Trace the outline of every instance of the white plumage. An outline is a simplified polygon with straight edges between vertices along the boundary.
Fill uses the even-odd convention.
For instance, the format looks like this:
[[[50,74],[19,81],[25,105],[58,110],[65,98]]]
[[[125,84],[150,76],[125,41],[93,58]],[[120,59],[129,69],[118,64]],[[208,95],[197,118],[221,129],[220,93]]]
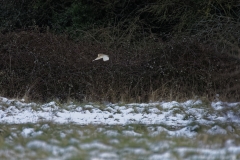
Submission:
[[[105,54],[98,54],[98,57],[95,59],[93,61],[101,59],[103,59],[103,61],[108,61],[109,60],[109,56]]]

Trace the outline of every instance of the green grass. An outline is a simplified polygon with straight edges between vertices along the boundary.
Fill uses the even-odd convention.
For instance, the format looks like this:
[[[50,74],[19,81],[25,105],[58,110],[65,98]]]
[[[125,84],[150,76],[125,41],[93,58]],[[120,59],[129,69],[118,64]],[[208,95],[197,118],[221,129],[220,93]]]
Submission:
[[[197,121],[188,125],[189,127],[200,126],[192,131],[197,133],[196,136],[189,138],[182,135],[180,136],[169,136],[168,131],[174,132],[183,128],[180,126],[178,127],[166,124],[158,125],[144,125],[140,124],[118,125],[77,125],[72,123],[62,124],[56,124],[49,121],[42,121],[36,124],[29,123],[25,124],[1,124],[0,133],[0,159],[9,159],[10,156],[21,159],[20,155],[27,159],[45,159],[50,157],[57,158],[64,156],[65,151],[67,156],[64,158],[69,160],[82,159],[90,159],[95,155],[100,155],[103,153],[111,153],[127,160],[129,159],[133,160],[148,159],[151,155],[169,153],[173,159],[184,159],[203,154],[200,149],[206,149],[217,150],[226,148],[226,144],[232,141],[234,146],[240,146],[240,141],[237,135],[240,135],[240,130],[235,123],[223,123],[216,121],[213,124],[203,125],[196,120],[202,117],[200,117],[195,113],[196,109],[201,109],[205,112],[201,114],[207,116],[209,114],[219,116],[225,114],[225,110],[215,110],[211,107],[210,102],[204,102],[203,104],[190,106],[193,110],[193,114],[190,109],[186,112],[185,106],[175,106],[169,110],[177,116],[178,114],[185,115],[184,119],[193,118]],[[71,110],[80,106],[84,110],[88,110],[92,113],[92,108],[85,107],[87,103],[75,104],[73,101],[72,108],[64,104],[58,104],[61,109]],[[218,126],[226,130],[227,134],[218,134],[212,135],[207,132],[215,126]],[[144,107],[142,111],[138,111],[137,106],[124,106],[127,108],[133,107],[133,113],[150,113],[151,107]],[[100,103],[91,105],[103,111],[110,111],[111,109]],[[23,136],[22,131],[31,128],[35,131],[28,136]],[[30,147],[28,146],[36,141],[41,142],[44,146],[40,147],[36,146]],[[139,136],[133,136],[125,134],[126,131],[133,131]],[[158,132],[158,127],[165,128],[167,131],[165,131]],[[182,155],[179,150],[186,147],[186,150]],[[233,153],[227,153],[219,157],[227,157]],[[159,104],[156,108],[162,111],[163,107]],[[116,110],[116,113],[120,114],[121,110]],[[238,112],[237,107],[235,107],[234,111]],[[35,104],[34,109],[39,108]],[[109,136],[109,132],[115,133]],[[216,155],[215,159],[219,159],[218,155]],[[152,135],[153,131],[158,134]],[[7,108],[7,105],[2,108]],[[107,118],[112,118],[111,115]],[[41,134],[35,134],[41,132]]]
[[[222,135],[211,135],[206,133],[206,129],[211,127],[201,126],[197,136],[193,138],[189,138],[181,136],[179,137],[175,137],[169,136],[166,132],[162,132],[155,136],[150,136],[151,132],[156,130],[157,125],[147,126],[138,124],[122,126],[118,125],[114,126],[92,125],[87,125],[83,126],[71,124],[64,124],[62,125],[49,122],[50,123],[29,124],[11,125],[3,124],[1,128],[0,139],[0,152],[5,150],[10,151],[13,157],[18,157],[20,153],[24,155],[25,158],[32,159],[40,158],[45,159],[48,157],[57,157],[64,153],[54,153],[43,148],[35,148],[28,147],[28,144],[36,140],[43,142],[47,145],[52,146],[52,148],[57,147],[64,149],[71,147],[75,148],[71,156],[66,159],[72,160],[81,158],[84,159],[89,159],[95,150],[98,153],[114,153],[121,157],[128,159],[137,159],[146,158],[151,155],[157,153],[161,154],[169,151],[172,156],[181,160],[181,156],[176,149],[181,148],[195,148],[196,150],[191,151],[186,151],[185,158],[197,154],[197,148],[218,149],[224,147],[228,140],[233,140],[235,145],[240,145],[240,139],[236,136],[240,134],[240,129],[235,129],[235,132]],[[42,134],[38,135],[31,134],[31,136],[25,137],[21,134],[24,128],[33,128],[35,132],[39,131],[43,131]],[[83,148],[81,147],[87,144],[93,144],[95,143],[107,146],[107,148],[96,147]],[[123,135],[124,131],[133,131],[142,135],[140,136],[133,136]],[[116,135],[109,136],[105,132],[110,130],[119,133]],[[136,149],[140,149],[145,152],[140,156],[133,151]],[[9,155],[0,155],[0,159],[7,159]],[[23,151],[19,151],[16,146],[22,146]],[[168,144],[163,148],[161,144]],[[157,150],[151,149],[159,147]],[[220,126],[224,128],[228,126]],[[153,129],[149,129],[150,126]]]

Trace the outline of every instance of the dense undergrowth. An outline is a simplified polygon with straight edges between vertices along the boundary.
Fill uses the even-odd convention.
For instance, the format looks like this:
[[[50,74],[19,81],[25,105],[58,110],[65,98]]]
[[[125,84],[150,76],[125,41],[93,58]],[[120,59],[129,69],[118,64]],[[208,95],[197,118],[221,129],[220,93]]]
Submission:
[[[209,1],[194,1],[190,0],[184,1],[173,0],[137,1],[54,1],[44,1],[40,0],[32,1],[1,1],[0,50],[1,59],[0,84],[2,96],[21,97],[44,101],[54,98],[65,100],[69,98],[80,100],[135,101],[143,101],[169,99],[184,99],[198,96],[212,98],[218,93],[221,98],[234,101],[240,99],[240,30],[240,9],[238,1],[225,1],[221,0]],[[98,53],[104,53],[110,55],[110,61],[106,62],[98,61],[92,62]]]

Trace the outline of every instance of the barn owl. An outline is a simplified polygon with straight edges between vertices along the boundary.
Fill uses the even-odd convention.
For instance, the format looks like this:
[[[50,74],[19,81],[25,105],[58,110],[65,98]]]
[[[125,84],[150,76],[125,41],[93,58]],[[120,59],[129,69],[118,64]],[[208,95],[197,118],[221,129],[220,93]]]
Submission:
[[[92,61],[98,60],[102,58],[104,62],[105,61],[108,61],[109,60],[109,56],[105,54],[98,54],[98,57]]]

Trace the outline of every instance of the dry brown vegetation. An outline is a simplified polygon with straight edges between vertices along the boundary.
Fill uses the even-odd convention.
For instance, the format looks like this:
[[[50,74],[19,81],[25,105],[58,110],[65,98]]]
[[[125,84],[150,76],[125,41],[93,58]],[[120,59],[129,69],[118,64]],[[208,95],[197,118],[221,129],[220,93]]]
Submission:
[[[26,98],[44,101],[55,98],[62,100],[70,99],[98,101],[105,100],[114,102],[121,101],[144,101],[173,99],[177,100],[197,97],[205,97],[212,100],[218,93],[221,99],[236,101],[240,99],[240,34],[239,30],[240,24],[240,6],[238,1],[210,0],[157,0],[147,1],[143,0],[131,1],[118,0],[114,1],[56,0],[47,1],[41,0],[26,0],[22,1],[15,0],[11,1],[0,1],[0,53],[1,59],[0,84],[2,96]],[[99,61],[91,62],[99,53],[109,54],[110,58],[107,62]]]
[[[24,96],[32,99],[44,101],[56,98],[63,100],[70,98],[81,100],[106,100],[115,102],[118,101],[143,101],[169,99],[180,99],[191,98],[196,96],[212,98],[219,93],[220,97],[232,100],[239,100],[240,84],[239,86],[240,72],[240,62],[239,58],[225,54],[216,53],[215,47],[198,42],[195,38],[173,39],[168,42],[155,41],[148,45],[138,47],[125,44],[114,50],[98,43],[90,42],[76,42],[63,35],[59,36],[48,32],[41,33],[37,31],[28,30],[30,31],[24,31],[8,33],[0,35],[0,60],[1,68],[0,81],[1,93],[5,96],[16,97],[20,98]],[[92,61],[98,53],[104,53],[110,55],[110,61],[105,62],[101,61]]]

